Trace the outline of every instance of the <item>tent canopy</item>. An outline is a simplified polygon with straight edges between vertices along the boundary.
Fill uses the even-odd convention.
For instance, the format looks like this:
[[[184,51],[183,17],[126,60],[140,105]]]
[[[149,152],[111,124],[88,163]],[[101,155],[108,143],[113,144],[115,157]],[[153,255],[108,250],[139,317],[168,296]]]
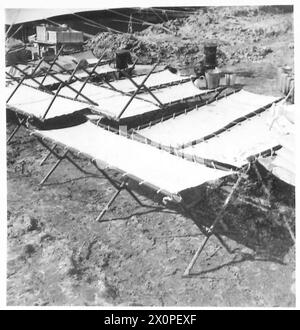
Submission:
[[[77,12],[90,11],[94,9],[82,9],[78,10],[74,9],[67,9],[63,8],[59,9],[43,8],[10,8],[5,10],[5,25],[11,25],[24,23],[38,20],[42,20],[48,18],[58,16],[70,14]]]
[[[59,16],[77,13],[92,11],[96,11],[109,9],[115,7],[111,5],[108,7],[100,6],[97,8],[9,8],[5,9],[5,24],[8,25],[20,24],[49,18]]]

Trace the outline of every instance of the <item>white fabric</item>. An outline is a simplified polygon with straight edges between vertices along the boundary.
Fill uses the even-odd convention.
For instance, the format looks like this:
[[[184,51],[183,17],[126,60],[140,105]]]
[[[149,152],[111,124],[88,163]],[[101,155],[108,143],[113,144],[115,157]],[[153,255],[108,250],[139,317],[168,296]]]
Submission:
[[[117,72],[117,69],[113,68],[108,64],[103,64],[105,65],[97,66],[97,67],[95,71],[97,73],[100,75],[103,75],[112,73]],[[83,79],[87,77],[89,75],[83,70],[78,70],[80,71],[76,72],[76,76]],[[93,68],[88,68],[90,69],[86,70],[90,72],[92,69]]]
[[[59,84],[60,82],[56,79],[49,75],[48,74],[44,81],[43,80],[44,78],[44,76],[38,77],[33,78],[40,83],[43,81],[43,86],[49,86],[55,84]],[[70,79],[70,74],[55,74],[56,77],[64,82],[68,81],[69,77]],[[39,87],[39,84],[33,80],[31,79],[27,79],[23,82],[26,84],[35,87]]]
[[[16,108],[29,115],[34,116],[38,118],[42,118],[52,99],[53,99],[53,95],[43,92],[34,88],[22,85],[18,89],[10,100],[8,105]],[[58,96],[53,103],[45,119],[53,118],[59,116],[70,114],[77,111],[87,108],[87,105],[81,102],[70,100],[63,97]],[[9,97],[15,86],[5,87],[6,99]]]
[[[167,146],[177,147],[181,145],[201,138],[220,129],[230,122],[238,118],[246,115],[255,110],[276,100],[274,97],[258,95],[242,90],[241,91],[199,108],[171,119],[159,123],[152,126],[139,130],[139,134],[140,134],[149,139]]]
[[[126,104],[130,99],[130,97],[106,88],[87,83],[83,90],[80,92],[84,95],[88,97],[93,101],[99,104],[99,106],[93,106],[92,109],[96,112],[104,113],[114,118],[117,117]],[[158,106],[155,105],[136,98],[135,97],[121,118],[137,115],[145,112],[158,110]],[[76,93],[67,87],[63,87],[60,94],[73,98],[75,97]],[[76,82],[71,86],[78,91],[79,91],[82,85],[82,82]],[[79,96],[78,99],[84,99]]]
[[[185,153],[195,155],[203,158],[212,159],[239,167],[247,163],[247,157],[251,156],[273,147],[279,144],[276,132],[274,130],[270,130],[269,122],[271,117],[271,108],[263,112],[263,113],[245,121],[227,131],[222,133],[216,137],[210,139],[205,142],[200,143],[182,150]]]
[[[34,21],[62,15],[66,15],[74,13],[79,13],[87,11],[94,11],[105,10],[105,9],[117,7],[113,4],[109,3],[109,7],[100,5],[102,4],[97,4],[97,8],[9,8],[5,9],[5,24],[9,25],[13,24],[17,24]]]
[[[6,72],[7,72],[11,75],[17,78],[23,76],[23,74],[19,71],[13,67],[11,66],[7,66],[6,68]],[[29,65],[18,64],[17,67],[26,72],[29,73],[29,69],[31,72],[31,69]],[[12,79],[8,76],[5,78],[10,79]]]
[[[63,129],[44,131],[36,131],[45,137],[86,154],[90,157],[126,173],[133,175],[141,180],[151,184],[158,188],[166,191],[171,194],[175,194],[188,188],[198,186],[208,181],[214,180],[231,174],[231,172],[217,170],[206,167],[203,165],[191,162],[172,155],[166,152],[127,138],[115,134],[107,131],[89,122],[87,122],[81,125]]]
[[[93,107],[94,112],[95,110],[113,117],[117,117],[130,99],[130,96],[123,95],[118,92],[99,86],[87,83],[85,87],[83,88],[82,93],[100,105],[97,107]],[[153,91],[153,93],[163,104],[175,101],[179,101],[184,98],[187,98],[203,94],[207,92],[207,90],[200,90],[195,87],[191,81],[179,85],[167,87]],[[156,102],[152,96],[146,93],[142,93],[137,95],[138,98],[134,98],[124,113],[120,118],[126,118],[138,115],[152,111],[156,111],[160,109],[157,105],[138,99],[139,98],[153,102]],[[74,97],[75,93],[65,86],[60,93],[70,97]],[[82,85],[79,81],[71,85],[78,91]],[[78,99],[82,99],[82,97],[78,97]]]
[[[291,185],[295,186],[296,176],[295,152],[296,148],[295,141],[295,129],[296,131],[295,123],[295,119],[296,109],[295,105],[288,105],[284,103],[280,103],[272,108],[273,114],[271,125],[270,125],[277,136],[277,140],[282,147],[279,151],[276,152],[276,155],[272,161],[261,159],[260,163],[264,166],[276,176],[287,183]]]
[[[182,81],[183,80],[187,77],[183,77],[177,74],[172,74],[169,70],[165,70],[160,72],[155,72],[150,75],[144,84],[148,87],[152,87],[157,86],[161,84],[163,84]],[[111,83],[115,88],[121,90],[125,92],[131,92],[136,90],[136,86],[128,79],[120,79],[122,80],[117,80]],[[145,78],[146,76],[147,75],[143,75],[135,77],[132,78],[137,84],[141,84]]]
[[[75,53],[74,53],[70,55],[69,56],[75,59],[77,62],[83,59],[87,61],[89,65],[96,64],[99,59],[96,57],[95,56],[91,50],[86,50],[86,51]],[[63,59],[64,59],[64,56],[59,57]]]

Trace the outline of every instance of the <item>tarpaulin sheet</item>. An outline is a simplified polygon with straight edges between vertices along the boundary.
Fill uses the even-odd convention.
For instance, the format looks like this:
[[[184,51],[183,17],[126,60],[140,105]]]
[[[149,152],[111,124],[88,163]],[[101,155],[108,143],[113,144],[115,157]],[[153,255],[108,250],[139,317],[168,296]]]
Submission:
[[[81,92],[95,102],[99,103],[99,106],[92,107],[94,111],[106,114],[114,118],[118,117],[124,107],[130,99],[130,96],[124,95],[116,91],[105,88],[100,86],[96,86],[88,82]],[[192,82],[189,81],[178,85],[158,89],[151,92],[164,104],[172,102],[177,102],[185,98],[191,98],[208,92],[208,90],[200,90],[194,86]],[[151,111],[155,111],[159,110],[159,106],[150,102],[156,102],[152,96],[145,92],[144,92],[136,96],[121,117],[122,118],[126,118],[143,114]],[[75,93],[65,86],[60,93],[70,97],[75,97]],[[72,85],[78,91],[83,83],[77,82]],[[79,95],[78,99],[83,99]]]
[[[50,103],[53,98],[53,95],[44,92],[28,86],[23,85],[20,86],[7,105],[9,109],[12,107],[17,109],[24,114],[38,118],[42,118]],[[87,105],[81,102],[70,100],[63,97],[58,96],[53,103],[45,119],[53,118],[58,116],[67,115],[83,109],[87,108]],[[6,97],[7,99],[12,92],[15,86],[5,87]]]
[[[238,167],[242,166],[248,163],[247,158],[279,145],[279,143],[276,132],[274,130],[270,130],[270,124],[272,117],[272,110],[269,109],[261,114],[244,121],[219,135],[206,141],[184,149],[182,151],[187,154],[193,155],[204,158],[211,159],[232,165]]]
[[[181,145],[201,138],[215,132],[234,120],[247,115],[261,107],[266,105],[274,101],[279,98],[251,93],[244,90],[242,90],[224,98],[186,113],[142,129],[138,131],[139,134],[151,140],[159,143],[163,145],[177,147]]]
[[[5,24],[9,25],[13,24],[17,24],[29,22],[38,20],[42,20],[47,18],[54,17],[62,15],[66,15],[75,13],[79,13],[89,11],[95,11],[107,9],[108,8],[100,5],[102,4],[97,4],[97,8],[9,8],[5,9]],[[114,7],[111,3],[109,9]]]
[[[232,174],[232,172],[217,170],[206,167],[203,165],[191,162],[172,155],[166,152],[113,133],[105,130],[89,122],[80,125],[68,128],[45,131],[34,131],[38,134],[54,142],[58,142],[64,146],[74,149],[100,162],[101,167],[103,163],[120,171],[131,175],[140,179],[140,181],[168,192],[171,194],[176,194],[188,188],[195,187],[207,182]]]

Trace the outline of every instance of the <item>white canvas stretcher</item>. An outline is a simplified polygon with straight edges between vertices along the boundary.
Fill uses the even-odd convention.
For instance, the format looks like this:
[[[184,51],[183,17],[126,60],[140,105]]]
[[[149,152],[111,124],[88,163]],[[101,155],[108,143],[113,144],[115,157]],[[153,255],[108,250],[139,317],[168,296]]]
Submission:
[[[17,78],[18,78],[22,77],[22,73],[16,69],[12,66],[7,66],[6,69],[7,73],[8,72],[13,76]],[[32,71],[31,66],[29,65],[18,64],[17,67],[26,72],[29,73]]]
[[[24,84],[34,87],[39,88],[41,83],[45,86],[47,87],[56,84],[60,84],[59,80],[66,82],[69,80],[70,76],[71,75],[66,73],[62,73],[53,75],[59,79],[55,79],[52,75],[47,75],[44,79],[44,76],[34,77],[35,80],[28,78],[29,79],[25,79]]]
[[[196,108],[193,110],[175,117],[141,129],[137,131],[140,135],[162,145],[175,147],[176,148],[188,143],[202,138],[212,133],[217,131],[231,122],[273,102],[278,99],[276,97],[260,95],[242,90],[206,105]]]
[[[167,69],[162,71],[152,73],[148,79],[147,80],[145,84],[148,88],[158,87],[165,84],[177,83],[187,81],[188,78],[185,76],[181,76],[177,74],[172,73]],[[135,91],[136,88],[132,82],[128,79],[120,79],[122,80],[118,80],[111,82],[111,85],[117,89],[126,92],[131,92]],[[132,77],[132,78],[137,84],[141,84],[144,79],[147,75],[139,75],[141,76]]]
[[[277,135],[275,131],[270,129],[270,123],[272,119],[272,110],[268,109],[262,113],[244,121],[219,135],[216,136],[208,140],[190,147],[181,150],[183,153],[202,158],[211,159],[237,167],[241,167],[249,162],[247,158],[273,148],[277,147],[280,143]]]
[[[110,74],[118,72],[119,71],[115,68],[114,68],[108,64],[104,64],[104,65],[97,66],[96,70],[94,71],[99,75],[103,75]],[[78,70],[78,72],[76,72],[76,76],[81,79],[88,77],[88,73],[83,70]]]
[[[101,113],[113,118],[117,118],[131,97],[110,89],[89,83],[87,83],[82,91],[83,94],[99,104],[99,106],[93,106],[92,109],[96,112]],[[151,91],[160,101],[162,103],[166,105],[169,103],[182,101],[181,100],[203,95],[209,92],[209,90],[200,90],[195,87],[193,83],[190,81],[179,85],[171,86]],[[134,98],[124,113],[121,118],[127,118],[153,111],[157,111],[160,109],[151,95],[145,93],[141,93]],[[76,93],[65,86],[61,91],[61,94],[74,99]],[[80,82],[76,82],[71,86],[78,90],[82,87]],[[82,99],[79,95],[78,100]]]
[[[296,130],[295,119],[296,110],[295,105],[287,105],[284,103],[278,105],[278,107],[274,107],[274,117],[272,123],[272,129],[277,133],[277,137],[279,142],[282,147],[280,150],[276,151],[276,154],[272,157],[266,159],[262,158],[257,160],[268,170],[280,179],[285,182],[291,185],[295,186],[296,182],[296,165],[295,152],[296,148],[295,139]]]
[[[103,178],[107,179],[115,189],[115,192],[103,208],[96,220],[99,222],[117,198],[121,191],[126,190],[132,198],[142,206],[146,207],[128,185],[128,179],[132,179],[140,185],[145,185],[155,190],[156,193],[166,195],[163,199],[164,203],[173,202],[178,204],[183,212],[191,217],[195,222],[195,217],[180,194],[184,190],[233,174],[235,172],[217,170],[195,163],[190,162],[163,151],[105,130],[88,122],[81,125],[58,130],[42,131],[35,131],[31,134],[36,136],[40,143],[45,147],[58,159],[41,183],[44,183],[63,160],[66,159],[84,173],[92,175],[80,167],[68,154],[77,153],[90,159],[97,169],[101,173]],[[202,241],[184,272],[185,277],[189,275],[196,261],[207,244],[213,234],[227,250],[231,251],[220,235],[214,230],[221,220],[243,177],[242,171],[238,176],[219,212],[209,228],[199,223],[200,229],[204,236]],[[112,168],[122,173],[121,179],[114,178],[106,172],[106,168]],[[56,147],[63,148],[63,155],[56,151]],[[53,142],[55,147],[50,148],[47,142]]]
[[[71,57],[75,59],[76,61],[85,60],[86,60],[89,66],[93,66],[94,65],[98,62],[98,58],[96,57],[95,56],[91,50],[87,50],[87,51],[80,52],[71,54],[72,55],[68,55],[65,57]],[[108,60],[104,60],[99,63],[107,63]],[[64,56],[62,56],[58,59],[64,59]]]
[[[34,131],[34,133],[52,141],[66,146],[90,157],[98,162],[100,166],[107,165],[129,175],[137,177],[140,181],[167,192],[171,195],[176,194],[186,189],[198,186],[208,181],[215,180],[231,174],[232,172],[217,170],[195,163],[193,163],[152,147],[110,132],[89,122],[80,125],[68,128],[43,131]]]
[[[53,98],[53,95],[28,86],[21,85],[13,96],[7,104],[7,108],[24,115],[30,117],[36,117],[34,118],[42,119],[45,113]],[[53,103],[49,111],[44,119],[47,119],[70,114],[87,108],[89,106],[85,103],[76,101],[68,99],[67,98],[58,96]],[[6,97],[9,97],[15,86],[5,87]]]

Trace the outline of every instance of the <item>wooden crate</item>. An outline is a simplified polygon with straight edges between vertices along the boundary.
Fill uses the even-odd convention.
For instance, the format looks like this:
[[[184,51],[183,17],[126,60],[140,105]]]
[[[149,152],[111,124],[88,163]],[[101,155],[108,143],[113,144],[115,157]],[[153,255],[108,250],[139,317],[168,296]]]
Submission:
[[[81,32],[67,31],[48,31],[48,41],[52,43],[65,43],[63,44],[70,43],[79,43],[83,42],[83,35]]]

